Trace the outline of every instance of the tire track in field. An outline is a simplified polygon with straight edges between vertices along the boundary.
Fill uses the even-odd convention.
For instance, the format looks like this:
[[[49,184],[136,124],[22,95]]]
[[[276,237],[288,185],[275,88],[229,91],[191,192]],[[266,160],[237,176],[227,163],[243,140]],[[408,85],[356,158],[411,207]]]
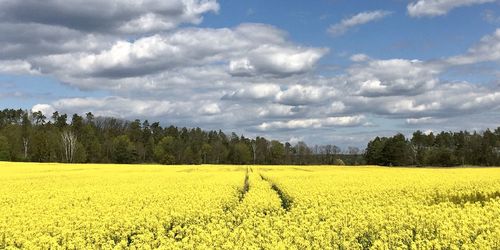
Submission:
[[[243,200],[246,194],[249,190],[250,186],[249,185],[249,168],[247,168],[244,180],[244,183],[242,189],[240,190],[239,199],[240,204]]]
[[[280,201],[280,207],[286,212],[290,211],[295,200],[274,182],[260,173],[258,172],[254,174],[260,177],[260,181],[263,181],[268,183],[271,189],[278,197]],[[254,172],[251,167],[247,167],[242,187],[238,189],[239,193],[238,194],[238,202],[235,206],[227,207],[223,209],[225,213],[231,213],[240,206],[241,206],[245,199],[248,193],[252,188],[250,184],[250,176]]]
[[[240,206],[244,199],[247,193],[249,192],[250,188],[249,180],[249,176],[251,169],[247,167],[245,171],[244,181],[243,182],[243,186],[239,187],[237,187],[237,191],[238,203],[234,204],[228,204],[223,206],[223,209],[224,213],[229,213],[236,209],[239,205]]]
[[[262,180],[266,181],[267,182],[271,185],[271,189],[273,189],[277,194],[281,202],[281,206],[287,213],[292,208],[293,202],[293,198],[285,192],[274,182],[270,180],[266,177],[261,174],[259,174]]]

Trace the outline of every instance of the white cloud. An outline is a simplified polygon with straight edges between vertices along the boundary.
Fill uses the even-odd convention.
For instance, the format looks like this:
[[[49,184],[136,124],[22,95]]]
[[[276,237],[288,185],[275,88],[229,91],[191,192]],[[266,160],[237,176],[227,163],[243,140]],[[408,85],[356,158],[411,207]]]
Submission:
[[[274,104],[269,104],[264,107],[262,107],[258,108],[257,113],[258,111],[258,117],[265,118],[273,118],[288,117],[293,116],[299,113],[301,111],[291,106],[276,104],[272,103]]]
[[[204,115],[213,115],[217,114],[221,112],[221,110],[218,104],[214,103],[204,105],[200,110],[200,113]]]
[[[407,8],[409,15],[413,17],[432,16],[439,16],[447,14],[450,10],[459,7],[495,2],[497,0],[418,0],[408,4]]]
[[[314,86],[306,86],[297,84],[291,86],[287,89],[278,93],[276,96],[276,102],[287,105],[295,106],[300,105],[314,104],[325,100],[335,95],[335,91],[331,88]]]
[[[31,110],[33,112],[37,112],[41,111],[44,116],[49,117],[55,112],[55,110],[51,105],[47,104],[37,104],[33,106]]]
[[[70,113],[74,112],[78,113],[82,113],[90,111],[96,115],[101,116],[109,116],[122,118],[141,117],[147,116],[152,117],[157,117],[168,114],[175,115],[181,114],[191,107],[178,102],[174,103],[167,101],[133,99],[114,96],[99,98],[95,97],[81,98],[68,98],[57,100],[50,104],[45,104],[41,107],[48,109],[50,107],[54,110]],[[38,107],[36,104],[33,108]]]
[[[128,0],[109,1],[93,0],[68,0],[64,1],[54,0],[47,0],[43,1],[33,0],[14,1],[10,0],[0,0],[0,16],[3,20],[13,23],[37,23],[56,26],[61,26],[76,30],[89,32],[134,34],[168,30],[174,28],[183,23],[197,24],[201,22],[203,13],[219,11],[219,4],[214,0],[146,0],[142,1]]]
[[[304,137],[298,137],[292,136],[291,138],[287,140],[291,145],[295,145],[300,142],[304,141]]]
[[[430,90],[436,85],[438,81],[437,77],[440,72],[439,68],[426,65],[424,62],[417,60],[395,59],[389,59],[387,60],[370,60],[364,63],[352,65],[347,71],[349,75],[347,81],[349,85],[355,85],[349,87],[354,89],[358,95],[367,96],[384,96],[399,95],[403,96],[414,95]]]
[[[33,68],[33,66],[28,62],[21,60],[8,60],[4,61],[0,60],[0,73],[7,74],[38,74],[40,73],[38,69]]]
[[[240,59],[231,60],[229,66],[229,72],[231,72],[231,75],[236,76],[251,76],[256,74],[256,70],[254,64],[253,66],[248,58],[242,58]]]
[[[0,60],[7,60],[20,59],[25,60],[35,56],[40,56],[52,54],[56,54],[98,51],[107,47],[111,44],[114,39],[108,35],[85,33],[74,30],[64,27],[33,23],[2,23],[0,18],[0,32],[2,35],[0,39]]]
[[[230,94],[224,96],[223,99],[273,99],[280,91],[280,86],[276,84],[256,83],[258,84],[253,84],[249,86],[245,86],[245,87],[233,92]]]
[[[420,118],[410,118],[406,119],[406,123],[409,125],[416,125],[429,124],[433,124],[442,122],[446,121],[445,119],[441,119],[432,117],[422,117]]]
[[[475,45],[471,48],[465,54],[451,57],[444,61],[450,64],[455,65],[463,65],[483,62],[490,61],[500,61],[500,29],[496,29],[496,30],[493,34],[485,36]]]
[[[248,52],[247,56],[242,59],[237,59],[237,61],[231,61],[232,66],[230,69],[230,73],[234,75],[254,75],[269,74],[273,76],[287,76],[295,74],[300,74],[312,70],[314,66],[321,57],[329,51],[327,49],[309,48],[305,48],[297,46],[288,46],[269,44],[263,44]],[[234,67],[236,62],[238,67]]]
[[[484,95],[474,95],[470,96],[470,92],[469,94],[470,98],[469,98],[458,105],[458,109],[461,110],[475,110],[479,109],[483,107],[487,107],[496,108],[500,107],[500,91],[496,91],[498,92],[486,93],[482,94]]]
[[[365,54],[355,54],[350,57],[350,59],[351,61],[356,62],[362,62],[367,61],[371,58]]]
[[[399,96],[362,97],[352,97],[345,100],[346,109],[350,112],[378,114],[383,116],[397,118],[405,117],[410,119],[414,118],[431,117],[445,117],[462,116],[479,112],[483,112],[500,108],[500,90],[491,89],[483,86],[462,82],[464,83],[442,83],[434,88],[430,91],[412,96],[406,96],[404,99]]]
[[[425,114],[433,111],[438,110],[442,107],[440,102],[436,101],[437,102],[429,102],[431,103],[425,102],[421,103],[417,100],[413,99],[408,99],[404,100],[399,100],[391,102],[385,102],[382,107],[387,113],[392,114]]]
[[[333,127],[340,126],[338,127],[347,126],[357,126],[362,124],[364,117],[362,116],[344,116],[342,117],[313,118],[309,119],[296,119],[285,121],[281,121],[265,122],[259,125],[258,129],[262,131],[275,130],[289,130],[310,128]]]
[[[340,101],[334,101],[328,108],[327,112],[330,113],[336,113],[343,112],[346,108],[344,103]]]
[[[219,29],[193,29],[181,29],[171,33],[144,37],[134,41],[119,40],[109,49],[94,53],[73,53],[58,55],[51,55],[33,60],[35,64],[42,66],[46,69],[46,73],[52,73],[64,78],[71,78],[74,85],[78,84],[79,77],[85,79],[94,78],[120,79],[161,73],[188,67],[225,64],[229,65],[229,73],[235,75],[266,75],[279,78],[311,71],[316,63],[328,50],[323,48],[310,48],[297,46],[285,41],[283,32],[273,27],[257,24],[245,24],[232,29],[223,28]],[[245,32],[256,32],[261,35],[249,34]],[[264,32],[270,36],[263,36]]]
[[[354,27],[381,19],[391,14],[391,11],[375,10],[377,11],[370,11],[362,12],[348,18],[344,19],[339,23],[332,25],[328,28],[328,32],[332,35],[336,36],[344,34],[349,29]]]

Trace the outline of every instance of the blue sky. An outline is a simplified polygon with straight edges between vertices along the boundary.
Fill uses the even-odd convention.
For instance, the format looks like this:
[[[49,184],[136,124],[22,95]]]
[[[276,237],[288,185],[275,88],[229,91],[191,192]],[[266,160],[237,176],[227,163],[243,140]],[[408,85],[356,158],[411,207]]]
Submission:
[[[485,21],[483,16],[485,11],[490,10],[498,14],[500,7],[497,3],[483,4],[453,9],[444,16],[412,18],[407,14],[407,1],[345,1],[321,0],[305,5],[303,1],[226,1],[220,2],[221,8],[218,15],[211,14],[204,17],[204,22],[199,26],[206,27],[229,27],[236,26],[241,23],[250,22],[271,24],[288,32],[292,40],[299,43],[312,46],[324,46],[331,47],[333,51],[323,59],[327,63],[339,61],[338,53],[365,53],[378,58],[409,58],[430,59],[458,54],[464,51],[486,34],[492,33],[498,27],[498,23],[492,23]],[[382,10],[392,11],[391,15],[381,20],[356,27],[347,34],[333,39],[326,32],[329,26],[360,12]],[[449,46],[452,41],[454,46]]]
[[[351,145],[362,147],[375,135],[408,134],[417,129],[425,131],[458,130],[480,130],[497,127],[500,123],[500,1],[480,0],[345,1],[341,0],[287,1],[146,0],[140,3],[130,0],[108,1],[92,0],[44,1],[28,0],[24,1],[0,0],[0,60],[0,108],[18,108],[40,110],[50,115],[53,111],[82,114],[91,111],[97,115],[147,119],[173,125],[232,131],[249,136],[261,135],[274,139],[293,142],[302,140],[310,144],[331,143],[345,147]]]

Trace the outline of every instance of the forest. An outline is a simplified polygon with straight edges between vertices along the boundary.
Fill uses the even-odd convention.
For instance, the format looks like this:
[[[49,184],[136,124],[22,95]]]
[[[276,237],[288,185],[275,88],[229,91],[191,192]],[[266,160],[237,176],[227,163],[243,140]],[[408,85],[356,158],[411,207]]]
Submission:
[[[392,166],[457,166],[461,165],[484,166],[500,166],[500,126],[493,131],[487,129],[480,133],[475,131],[471,132],[466,131],[431,133],[426,134],[421,131],[417,131],[413,133],[411,138],[407,139],[403,134],[397,134],[391,137],[377,137],[368,143],[365,153],[365,159],[367,164]]]
[[[226,134],[220,130],[205,131],[199,128],[191,128],[170,126],[162,127],[159,122],[153,122],[137,120],[130,121],[109,117],[96,117],[90,111],[83,116],[74,113],[71,117],[55,111],[50,118],[39,111],[35,112],[19,109],[5,109],[0,112],[0,161],[60,162],[71,163],[126,163],[193,164],[289,164],[306,165],[312,164],[357,165],[368,164],[394,166],[417,166],[500,165],[500,127],[493,131],[487,130],[483,132],[442,132],[436,135],[416,131],[410,139],[399,133],[392,137],[377,137],[368,143],[365,151],[355,147],[341,148],[332,144],[308,146],[305,142],[299,142],[294,145],[261,137],[249,138],[232,133]]]
[[[267,139],[263,137],[249,138],[232,133],[228,135],[221,131],[205,131],[199,128],[181,128],[173,126],[162,127],[159,122],[150,123],[146,120],[142,121],[138,120],[130,121],[109,117],[96,117],[90,112],[82,116],[74,114],[70,117],[55,111],[50,118],[39,112],[32,112],[23,110],[6,109],[0,112],[0,160],[13,161],[86,163],[149,163],[172,164],[335,164],[362,164],[364,160],[360,149],[351,146],[343,152],[338,146],[330,145],[309,147],[305,142],[299,142],[295,145]]]

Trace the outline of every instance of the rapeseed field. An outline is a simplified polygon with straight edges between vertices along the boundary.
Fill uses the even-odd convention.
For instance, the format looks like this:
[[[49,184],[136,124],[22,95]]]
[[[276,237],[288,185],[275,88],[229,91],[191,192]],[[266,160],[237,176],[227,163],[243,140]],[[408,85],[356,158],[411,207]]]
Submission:
[[[243,166],[223,165],[183,166],[76,164],[45,164],[0,162],[0,249],[223,249],[500,249],[500,168],[453,168],[447,169],[415,168],[308,166]]]

